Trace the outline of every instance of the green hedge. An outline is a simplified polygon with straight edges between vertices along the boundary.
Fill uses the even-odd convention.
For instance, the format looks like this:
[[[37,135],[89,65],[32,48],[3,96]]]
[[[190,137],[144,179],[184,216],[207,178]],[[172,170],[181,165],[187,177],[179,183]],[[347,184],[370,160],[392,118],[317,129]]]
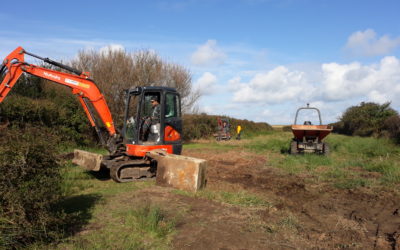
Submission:
[[[2,121],[8,121],[10,127],[19,128],[23,128],[27,126],[44,127],[50,129],[50,133],[57,135],[64,141],[70,141],[80,145],[89,145],[94,139],[93,131],[85,114],[74,96],[65,94],[63,95],[59,94],[56,98],[48,99],[44,98],[38,99],[16,95],[8,96],[6,100],[0,104],[0,112]]]
[[[203,138],[208,138],[214,134],[217,130],[218,126],[218,120],[217,120],[219,116],[203,114],[193,115],[195,114],[187,114],[183,116],[183,132],[184,140],[186,141]],[[239,124],[242,128],[242,132],[247,135],[261,133],[272,130],[272,128],[269,124],[265,123],[258,123],[251,121],[232,118],[226,117],[219,117],[222,118],[228,118],[230,122],[231,128],[230,130],[232,135],[236,135],[236,128]]]
[[[23,129],[9,129],[0,131],[0,215],[0,248],[19,248],[35,242],[46,242],[56,239],[64,223],[61,213],[54,210],[53,206],[61,200],[61,187],[62,179],[60,173],[60,167],[56,159],[55,145],[50,138],[39,129],[35,128],[27,128]]]

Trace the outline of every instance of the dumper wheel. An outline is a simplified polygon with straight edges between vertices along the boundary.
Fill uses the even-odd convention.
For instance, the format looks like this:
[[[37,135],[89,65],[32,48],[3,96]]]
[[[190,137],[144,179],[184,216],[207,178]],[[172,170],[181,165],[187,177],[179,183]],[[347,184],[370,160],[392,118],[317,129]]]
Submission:
[[[298,153],[297,143],[296,141],[292,141],[290,147],[290,151],[289,153],[293,155],[299,154]]]
[[[327,143],[323,143],[323,154],[327,156],[328,155],[330,154],[330,149],[328,144]]]

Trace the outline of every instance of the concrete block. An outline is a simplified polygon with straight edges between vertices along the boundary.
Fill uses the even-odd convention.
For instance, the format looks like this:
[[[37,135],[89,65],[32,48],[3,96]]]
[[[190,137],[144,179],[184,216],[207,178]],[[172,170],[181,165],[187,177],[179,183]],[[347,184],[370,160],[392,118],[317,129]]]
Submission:
[[[157,164],[156,185],[171,187],[182,190],[195,192],[205,187],[206,183],[206,172],[207,164],[206,160],[190,157],[172,154],[168,154],[164,151],[160,150],[154,150],[147,153],[147,156],[156,160]]]

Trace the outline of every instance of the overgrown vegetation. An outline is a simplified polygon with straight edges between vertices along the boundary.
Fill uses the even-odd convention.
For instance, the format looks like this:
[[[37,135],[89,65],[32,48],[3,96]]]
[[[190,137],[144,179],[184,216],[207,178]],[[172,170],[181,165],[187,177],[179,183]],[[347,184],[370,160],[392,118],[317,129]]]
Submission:
[[[57,162],[54,144],[46,136],[42,130],[31,128],[26,128],[22,131],[13,129],[6,131],[1,131],[0,144],[0,248],[19,248],[37,241],[48,242],[57,238],[62,231],[65,223],[63,213],[54,207],[62,198],[61,186],[62,180],[59,170],[60,166]]]
[[[400,129],[400,119],[398,115],[398,112],[391,108],[389,103],[380,104],[368,102],[362,102],[361,105],[349,107],[344,113],[338,122],[333,124],[335,131],[342,134],[360,136],[382,136],[392,138],[399,143]]]
[[[96,138],[93,130],[84,112],[75,96],[70,93],[67,88],[59,86],[53,86],[54,84],[32,76],[23,76],[17,83],[5,101],[0,104],[1,121],[8,123],[8,126],[14,128],[24,128],[28,126],[35,127],[39,127],[53,137],[58,142],[63,141],[64,144],[73,143],[79,145],[92,145]]]

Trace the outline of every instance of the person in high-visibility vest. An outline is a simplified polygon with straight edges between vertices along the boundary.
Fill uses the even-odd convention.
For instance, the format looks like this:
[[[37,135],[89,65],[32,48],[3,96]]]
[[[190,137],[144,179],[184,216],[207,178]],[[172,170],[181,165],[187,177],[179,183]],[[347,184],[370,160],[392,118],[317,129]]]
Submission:
[[[242,139],[240,138],[241,136],[241,132],[242,128],[239,124],[237,127],[236,133],[237,131],[237,134],[236,139],[238,140]]]

